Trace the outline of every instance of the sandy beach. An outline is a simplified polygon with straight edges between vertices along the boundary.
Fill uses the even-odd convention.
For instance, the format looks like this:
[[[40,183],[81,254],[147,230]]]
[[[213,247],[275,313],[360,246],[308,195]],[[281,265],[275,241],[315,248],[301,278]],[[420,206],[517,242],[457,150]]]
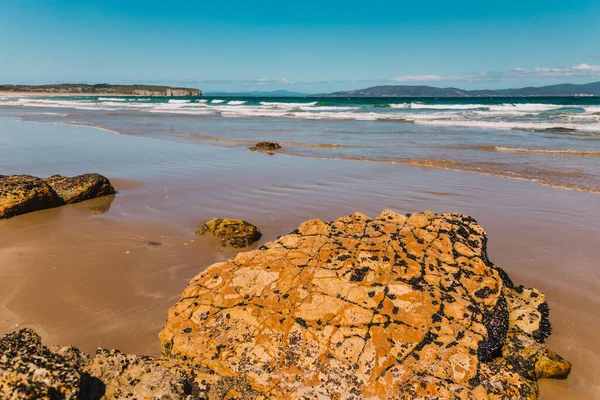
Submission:
[[[541,381],[541,399],[592,399],[600,396],[600,367],[599,306],[600,274],[598,270],[600,226],[600,208],[597,194],[551,188],[525,181],[461,172],[346,160],[325,160],[255,153],[242,149],[120,135],[91,128],[33,123],[0,118],[0,154],[4,174],[23,173],[46,176],[56,173],[68,175],[94,171],[110,177],[118,191],[116,195],[0,221],[0,335],[26,326],[36,329],[48,344],[72,344],[88,352],[100,346],[138,354],[159,355],[157,335],[164,323],[167,310],[176,301],[189,280],[212,263],[232,258],[237,252],[222,248],[213,238],[195,236],[194,231],[210,218],[227,216],[243,218],[258,226],[265,235],[255,247],[295,229],[302,221],[315,218],[331,220],[358,210],[374,217],[384,209],[406,212],[426,210],[471,214],[488,232],[489,259],[506,270],[517,283],[541,289],[548,296],[554,330],[548,345],[574,364],[568,381]]]

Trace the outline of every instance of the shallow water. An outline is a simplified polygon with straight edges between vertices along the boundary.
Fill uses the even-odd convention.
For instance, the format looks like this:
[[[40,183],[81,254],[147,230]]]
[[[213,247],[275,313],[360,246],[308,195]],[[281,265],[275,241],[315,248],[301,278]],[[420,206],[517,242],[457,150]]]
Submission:
[[[283,152],[305,157],[408,164],[431,168],[452,169],[530,180],[546,185],[600,193],[600,98],[520,98],[418,99],[232,98],[185,99],[122,97],[65,97],[31,98],[7,97],[0,101],[0,114],[17,115],[27,120],[100,126],[126,134],[159,137],[194,142],[203,142],[231,147],[244,147],[262,140],[275,141],[284,144]]]
[[[157,334],[166,318],[166,312],[192,277],[211,263],[231,257],[235,253],[220,247],[212,238],[193,235],[203,222],[216,216],[240,217],[258,225],[265,235],[258,245],[295,229],[304,220],[315,218],[330,220],[359,210],[373,217],[386,208],[405,213],[427,209],[439,212],[460,212],[474,216],[488,232],[490,258],[521,284],[538,287],[548,295],[554,332],[549,341],[551,348],[574,363],[572,375],[566,382],[542,382],[542,399],[597,398],[600,394],[600,363],[599,310],[600,272],[599,268],[600,206],[597,194],[550,188],[528,182],[478,174],[392,164],[294,157],[283,154],[270,155],[248,151],[244,146],[221,147],[205,141],[163,140],[161,135],[121,135],[91,128],[26,122],[0,117],[0,174],[25,173],[43,176],[59,173],[69,175],[95,171],[111,177],[119,192],[116,196],[21,216],[0,223],[0,334],[28,325],[42,331],[45,340],[53,344],[73,344],[91,352],[96,346],[115,347],[130,353],[158,354]],[[148,246],[147,241],[160,242],[161,246]]]

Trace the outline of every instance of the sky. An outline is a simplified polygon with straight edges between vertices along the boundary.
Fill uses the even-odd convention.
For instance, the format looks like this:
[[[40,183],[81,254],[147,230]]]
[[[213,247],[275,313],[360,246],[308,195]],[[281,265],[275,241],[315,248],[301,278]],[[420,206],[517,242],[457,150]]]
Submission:
[[[321,1],[175,0],[103,0],[0,0],[0,84],[85,83],[140,83],[196,87],[208,91],[266,91],[282,89],[305,93],[321,93],[362,88],[378,85],[425,85],[471,89],[534,86],[561,83],[586,83],[600,80],[600,0],[469,0]]]

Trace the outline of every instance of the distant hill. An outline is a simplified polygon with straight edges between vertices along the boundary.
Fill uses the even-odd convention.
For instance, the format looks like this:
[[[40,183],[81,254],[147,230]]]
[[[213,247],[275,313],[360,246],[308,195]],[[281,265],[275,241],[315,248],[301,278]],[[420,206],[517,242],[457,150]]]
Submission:
[[[236,97],[304,97],[309,96],[309,94],[303,93],[294,92],[286,90],[277,90],[275,91],[262,91],[240,92],[224,92],[220,91],[212,92],[205,92],[204,95],[207,96],[213,96]]]
[[[148,85],[113,85],[104,83],[102,84],[61,84],[39,85],[0,85],[0,92],[31,93],[59,93],[89,95],[129,95],[152,96],[176,96],[197,97],[202,95],[202,91],[198,89],[190,88]]]
[[[441,88],[429,86],[406,86],[396,85],[376,86],[363,89],[332,93],[324,96],[331,97],[531,97],[554,96],[600,96],[600,81],[598,82],[583,84],[562,84],[539,87],[529,87],[517,89],[481,90],[466,90],[455,88]]]

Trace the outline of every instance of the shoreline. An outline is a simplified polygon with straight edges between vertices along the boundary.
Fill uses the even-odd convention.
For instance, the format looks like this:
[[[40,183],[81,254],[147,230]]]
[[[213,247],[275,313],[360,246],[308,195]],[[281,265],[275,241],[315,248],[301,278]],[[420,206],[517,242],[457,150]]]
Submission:
[[[299,154],[295,154],[286,150],[285,147],[275,153],[278,154],[301,158],[321,160],[342,161],[352,161],[396,165],[400,165],[419,168],[471,173],[486,176],[498,177],[507,179],[523,181],[555,189],[572,191],[596,194],[600,194],[600,188],[588,188],[572,187],[545,182],[541,179],[521,176],[514,176],[511,172],[505,171],[494,172],[475,169],[469,169],[460,165],[452,165],[457,163],[452,161],[419,159],[411,160],[377,160],[361,158],[323,157]],[[176,137],[187,142],[209,142],[209,145],[216,146],[223,148],[247,148],[248,145],[253,145],[257,141],[243,140],[223,139],[211,137],[205,137],[197,138],[189,136],[180,135]],[[30,120],[26,120],[16,117],[16,118],[25,122],[71,126],[78,126],[96,129],[127,136],[139,137],[110,128],[84,123],[58,122],[51,122]],[[281,145],[292,147],[305,147],[328,148],[353,147],[339,144],[319,143],[302,143],[280,142]],[[222,143],[229,143],[234,146],[228,146]]]
[[[49,344],[73,344],[88,351],[100,345],[138,354],[156,354],[156,336],[166,318],[166,309],[174,303],[189,280],[209,264],[230,259],[235,252],[224,250],[212,239],[193,235],[205,220],[223,216],[241,217],[258,226],[265,236],[256,246],[295,229],[304,220],[315,218],[330,220],[359,210],[373,217],[386,208],[407,212],[431,209],[437,212],[461,212],[472,216],[488,231],[490,259],[522,285],[539,288],[548,295],[554,329],[548,345],[575,365],[572,375],[567,382],[542,382],[543,400],[600,394],[600,381],[594,372],[600,367],[598,333],[600,319],[594,312],[600,305],[594,295],[599,289],[595,262],[600,256],[595,240],[600,232],[600,219],[596,195],[549,188],[529,182],[451,171],[418,169],[410,166],[273,156],[269,157],[242,149],[204,146],[124,135],[108,135],[94,128],[63,125],[34,124],[16,121],[4,130],[19,129],[33,138],[21,144],[30,154],[37,145],[44,149],[38,160],[29,162],[15,153],[12,168],[37,175],[44,171],[67,174],[97,170],[109,176],[119,192],[112,200],[95,200],[0,221],[0,239],[5,245],[0,263],[1,283],[14,290],[10,299],[2,298],[0,333],[12,330],[14,323],[39,329]],[[52,160],[57,159],[64,160],[59,172]],[[149,247],[144,241],[162,242],[161,246]]]

